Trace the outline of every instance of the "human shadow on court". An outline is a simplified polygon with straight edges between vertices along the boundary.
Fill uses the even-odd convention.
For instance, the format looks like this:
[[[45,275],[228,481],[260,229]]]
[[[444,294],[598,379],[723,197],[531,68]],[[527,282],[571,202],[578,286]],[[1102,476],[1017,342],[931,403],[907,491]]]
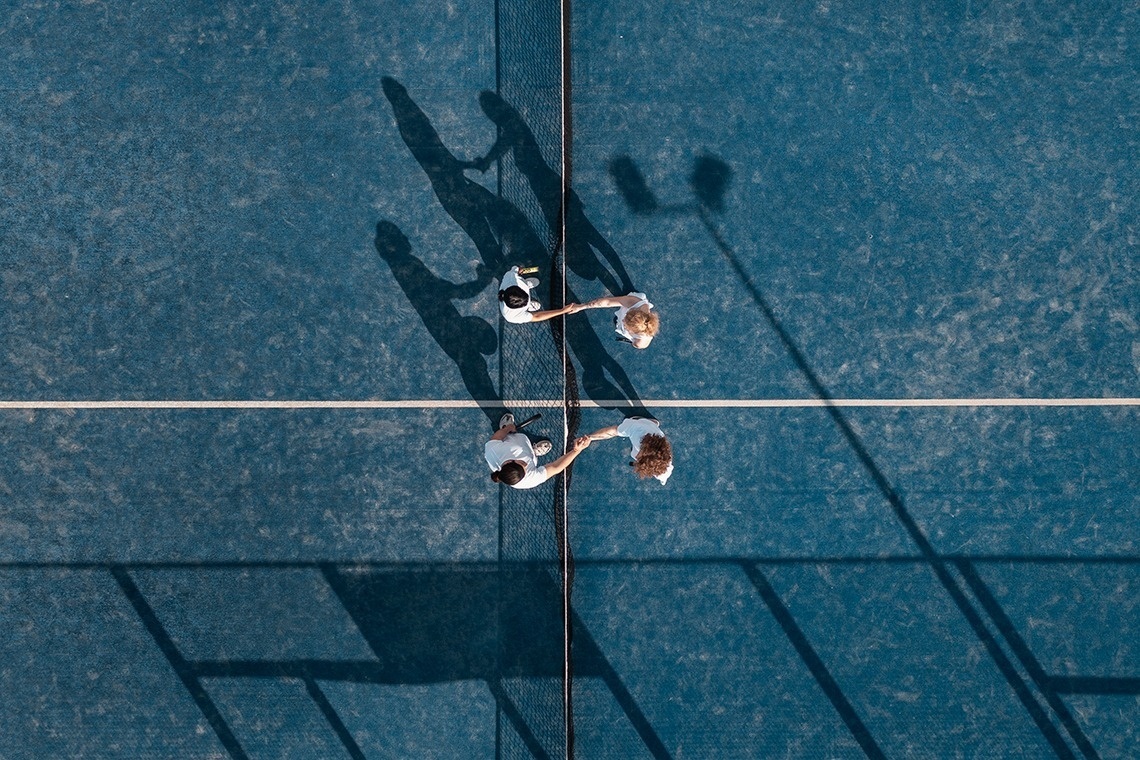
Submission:
[[[391,222],[381,221],[376,226],[375,246],[382,259],[387,263],[399,286],[433,338],[458,367],[468,392],[475,400],[500,400],[499,395],[491,379],[485,357],[494,354],[499,347],[496,330],[485,320],[472,316],[462,316],[454,304],[454,299],[469,299],[479,294],[491,281],[490,270],[481,267],[477,278],[467,283],[453,283],[438,276],[411,252],[411,244],[401,230]],[[482,408],[494,426],[505,409],[501,406]]]
[[[480,107],[499,129],[499,137],[486,155],[472,163],[484,171],[494,161],[509,153],[519,171],[527,180],[550,229],[559,230],[562,220],[562,176],[547,164],[533,132],[517,110],[495,93],[484,90],[479,97]],[[572,190],[567,198],[564,260],[568,268],[581,279],[599,281],[611,294],[619,295],[634,291],[633,284],[615,249],[588,219],[580,199]],[[587,396],[605,408],[614,408],[606,401],[624,401],[632,406],[621,406],[626,415],[648,415],[636,390],[621,366],[606,349],[587,318],[566,319],[566,339],[582,368],[582,384]],[[566,285],[566,302],[580,302],[578,295]],[[604,256],[613,272],[602,263],[597,252]],[[607,371],[617,385],[606,379]]]
[[[464,170],[473,168],[474,162],[460,160],[446,148],[427,116],[412,99],[403,85],[388,76],[381,79],[383,90],[392,107],[402,139],[429,179],[434,193],[445,211],[464,231],[475,245],[485,265],[498,275],[509,267],[508,259],[525,261],[540,265],[549,259],[549,254],[524,215],[514,205],[464,175]]]
[[[488,167],[493,159],[490,155],[478,161],[462,161],[446,148],[430,120],[399,82],[389,77],[382,78],[382,88],[393,109],[401,137],[426,174],[442,207],[472,239],[484,263],[497,275],[513,264],[537,266],[544,272],[550,271],[551,255],[520,208],[465,176],[464,170]],[[621,365],[610,354],[585,317],[565,319],[567,342],[582,368],[582,387],[588,397],[608,408],[620,407],[625,414],[645,414],[639,395]],[[514,109],[492,93],[483,93],[484,109],[509,128],[511,137],[497,142],[491,153],[498,155],[517,147],[526,168],[525,172],[548,220],[557,219],[561,184],[557,174],[543,163],[533,136]],[[573,213],[585,243],[568,242],[567,265],[574,270],[573,258],[595,261],[581,267],[581,276],[600,280],[608,287],[625,288],[629,279],[615,252],[585,217],[578,202]],[[592,246],[597,246],[618,265],[621,282],[598,263]],[[574,302],[577,297],[568,288],[566,300]],[[572,242],[577,235],[571,230],[567,236]]]
[[[551,230],[558,230],[562,222],[562,179],[560,173],[547,164],[533,132],[517,110],[494,92],[486,91],[479,94],[480,107],[499,129],[499,137],[486,156],[473,163],[484,170],[494,161],[509,152],[513,155],[515,165],[527,180],[542,210],[543,215]],[[581,279],[598,281],[613,295],[622,295],[635,289],[631,279],[615,249],[587,218],[580,198],[571,190],[567,196],[565,259],[568,268]],[[602,262],[599,253],[606,259],[609,269]]]

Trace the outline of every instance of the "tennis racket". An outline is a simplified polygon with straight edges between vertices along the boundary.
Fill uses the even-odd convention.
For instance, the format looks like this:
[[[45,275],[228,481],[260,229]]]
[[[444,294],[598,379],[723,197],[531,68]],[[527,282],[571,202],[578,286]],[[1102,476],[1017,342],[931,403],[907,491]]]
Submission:
[[[516,423],[515,428],[519,430],[541,418],[541,413],[537,413],[519,423]]]

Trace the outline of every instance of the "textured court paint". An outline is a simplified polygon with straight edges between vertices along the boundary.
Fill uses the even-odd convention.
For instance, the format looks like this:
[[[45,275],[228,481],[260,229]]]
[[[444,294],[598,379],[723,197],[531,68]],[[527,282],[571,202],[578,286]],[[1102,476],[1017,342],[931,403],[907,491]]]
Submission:
[[[183,657],[191,661],[354,660],[374,660],[374,656],[344,608],[316,570],[250,569],[204,569],[140,570],[133,572],[136,583]]]
[[[929,569],[923,566],[833,567],[771,567],[767,575],[887,756],[972,757],[1004,755],[1038,757],[1049,755],[1050,749],[979,642],[950,603]]]
[[[6,723],[0,734],[0,756],[14,760],[35,760],[46,757],[128,757],[161,759],[188,756],[219,759],[226,756],[221,744],[109,574],[102,570],[74,571],[58,570],[7,570],[0,573],[0,616],[6,632],[0,639],[0,704]]]
[[[575,186],[597,219],[602,219],[635,282],[661,308],[664,324],[653,365],[632,373],[644,395],[698,395],[693,389],[712,381],[743,396],[785,394],[801,384],[693,215],[632,216],[615,190],[606,167],[619,154],[632,157],[663,206],[693,203],[688,181],[695,156],[707,150],[733,168],[722,229],[824,380],[839,395],[887,396],[1127,393],[1139,380],[1136,267],[1137,109],[1140,75],[1135,56],[1140,28],[1137,3],[775,3],[742,4],[584,3],[576,12]],[[733,306],[710,313],[696,303],[695,284],[716,303]]]
[[[663,332],[645,353],[610,341],[609,313],[578,315],[605,342],[575,355],[590,398],[607,399],[619,369],[641,398],[810,398],[813,390],[697,217],[680,207],[649,218],[631,215],[607,171],[616,155],[629,155],[664,207],[690,204],[693,161],[707,151],[733,168],[718,229],[829,393],[847,398],[1136,397],[1140,370],[1137,273],[1137,2],[649,4],[621,1],[576,7],[574,185],[590,218],[664,315]],[[459,284],[475,276],[476,248],[443,210],[401,138],[377,83],[383,74],[403,82],[444,142],[460,159],[483,154],[495,135],[476,94],[494,83],[493,4],[347,0],[308,8],[264,0],[229,6],[12,3],[0,24],[0,185],[0,398],[468,399],[459,372],[431,337],[371,244],[376,220],[391,218],[434,274]],[[0,554],[6,561],[493,560],[497,501],[479,456],[487,420],[471,410],[262,413],[8,413],[0,418]],[[749,411],[725,426],[723,410],[659,410],[680,465],[668,487],[632,481],[619,440],[597,445],[576,467],[571,528],[580,557],[913,555],[914,548],[827,415],[819,410]],[[868,453],[938,552],[1087,555],[1136,554],[1136,410],[1126,410],[844,411]],[[595,639],[658,733],[684,757],[742,752],[734,722],[789,758],[858,752],[850,734],[746,579],[692,564],[660,573],[626,563],[597,574],[582,569],[576,600]],[[859,562],[849,569],[766,568],[795,619],[881,747],[975,751],[1040,757],[1048,749],[926,569]],[[112,581],[28,569],[12,608],[20,621],[4,691],[13,739],[32,756],[102,755],[221,756],[223,749]],[[494,705],[484,683],[448,683],[428,687],[321,684],[345,725],[368,753],[492,756]],[[1060,669],[1069,646],[1055,630],[1124,630],[1112,574],[1078,565],[1071,578],[1019,568],[980,571],[1044,665]],[[1136,700],[1072,694],[1063,698],[1104,757],[1126,757],[1135,744]],[[616,707],[604,696],[583,700],[577,720],[586,750],[604,746]],[[455,305],[462,314],[495,322],[491,290]],[[1098,668],[1132,652],[1108,640],[1079,661]],[[526,755],[530,741],[501,719],[502,756]],[[297,691],[267,699],[266,714],[287,715]],[[570,281],[583,299],[602,293],[598,278]],[[591,410],[585,425],[612,425],[620,413]],[[1061,588],[1097,602],[1053,601]],[[627,724],[612,741],[619,752],[631,741]],[[470,178],[494,189],[495,171]]]
[[[459,757],[492,760],[495,756],[495,702],[485,683],[474,681],[456,681],[451,683],[411,686],[322,682],[321,686],[367,757],[448,758]]]
[[[332,758],[349,757],[309,696],[304,683],[299,679],[208,679],[205,686],[234,732],[244,751],[252,758],[288,758],[293,757]]]
[[[673,757],[703,756],[707,751],[724,758],[821,756],[861,758],[863,754],[803,665],[743,573],[734,567],[692,565],[678,567],[579,568],[576,585],[579,613]],[[590,722],[591,701],[583,703],[585,724]],[[596,757],[621,757],[600,748]],[[592,728],[582,728],[588,738]]]
[[[370,239],[377,219],[390,216],[407,229],[419,251],[446,278],[466,277],[475,252],[437,206],[425,181],[417,180],[378,87],[384,73],[411,79],[445,137],[470,151],[484,150],[494,136],[473,95],[494,83],[493,3],[487,0],[450,3],[345,2],[306,7],[264,0],[230,6],[196,3],[119,6],[9,7],[0,77],[9,96],[0,101],[0,133],[8,147],[0,156],[6,199],[0,208],[5,231],[0,251],[5,320],[0,378],[4,396],[217,397],[432,395],[442,369],[446,390],[461,389],[379,261]],[[493,315],[491,297],[463,307]]]
[[[1105,696],[1076,695],[1065,698],[1102,758],[1127,758],[1135,756],[1135,749],[1140,743],[1140,696]]]
[[[610,689],[599,677],[576,677],[574,681],[573,702],[576,711],[590,718],[575,726],[575,746],[579,757],[598,758],[617,758],[632,760],[650,760],[653,756],[636,732]]]
[[[793,410],[737,415],[728,426],[723,415],[704,410],[661,413],[663,429],[674,443],[674,473],[665,487],[654,479],[639,481],[628,465],[629,441],[621,438],[598,442],[575,464],[573,534],[577,558],[620,558],[736,556],[908,554],[913,551],[900,527],[889,516],[888,506],[821,410]],[[593,411],[583,414],[584,433],[621,421],[617,414]]]
[[[496,551],[497,499],[479,452],[487,434],[485,417],[472,410],[365,413],[328,411],[291,413],[286,417],[220,412],[75,413],[39,412],[3,416],[0,427],[12,453],[0,460],[0,482],[8,496],[0,521],[0,546],[6,558],[69,561],[229,560],[282,559],[332,560],[493,559]]]
[[[907,507],[942,553],[1085,556],[1120,554],[1135,555],[1140,544],[1140,470],[1136,445],[1140,416],[1135,409],[966,409],[960,410],[852,410],[848,415],[872,455],[901,492]]]
[[[998,564],[978,566],[979,572],[1047,674],[1054,676],[1094,676],[1106,678],[1140,677],[1140,562],[1091,566],[1071,562],[1053,565]]]

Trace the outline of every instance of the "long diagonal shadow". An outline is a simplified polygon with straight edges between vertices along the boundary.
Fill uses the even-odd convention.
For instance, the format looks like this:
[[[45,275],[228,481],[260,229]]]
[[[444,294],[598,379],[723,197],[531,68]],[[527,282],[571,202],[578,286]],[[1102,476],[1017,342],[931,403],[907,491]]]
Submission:
[[[383,77],[381,87],[392,108],[402,140],[425,173],[439,202],[445,211],[464,231],[475,245],[485,265],[497,274],[506,270],[508,258],[506,252],[521,260],[540,264],[549,260],[549,252],[535,233],[525,215],[512,204],[465,176],[464,170],[472,167],[474,163],[461,161],[446,148],[430,120],[409,95],[405,87],[391,77]]]
[[[473,297],[483,290],[491,280],[487,273],[468,283],[456,284],[439,277],[411,252],[411,244],[399,228],[390,222],[383,221],[377,224],[375,243],[376,250],[388,265],[395,279],[433,338],[458,367],[468,392],[475,400],[499,400],[499,395],[491,378],[485,357],[494,354],[499,346],[495,329],[485,320],[472,316],[462,316],[452,301]],[[493,407],[483,405],[482,410],[494,425],[504,410],[503,406]]]
[[[482,167],[510,152],[516,166],[529,183],[550,229],[558,231],[562,222],[562,177],[546,161],[533,132],[517,110],[494,92],[484,90],[479,97],[481,108],[499,129],[499,137],[486,156],[476,163]],[[578,195],[571,190],[568,195],[565,209],[567,230],[565,257],[567,266],[579,277],[586,280],[597,280],[614,295],[621,295],[634,289],[631,279],[615,249],[589,220]],[[599,251],[610,267],[608,269],[596,255]]]
[[[510,264],[522,262],[549,270],[552,255],[519,207],[465,176],[464,170],[487,167],[494,158],[513,148],[516,164],[528,179],[552,230],[560,228],[561,179],[543,161],[535,138],[516,111],[491,92],[479,96],[484,109],[504,133],[487,157],[478,161],[461,161],[446,148],[431,122],[400,83],[389,77],[382,78],[383,90],[393,110],[401,138],[424,171],[441,206],[473,241],[485,265],[498,275]],[[585,317],[566,319],[566,340],[583,370],[581,380],[586,395],[597,402],[616,400],[627,414],[644,413],[637,390],[617,360],[609,352]],[[600,279],[607,288],[630,291],[629,278],[614,249],[586,218],[575,198],[569,208],[573,227],[567,231],[565,258],[566,265],[588,279]],[[616,277],[597,261],[594,249],[600,250],[618,273]],[[568,288],[566,300],[574,302],[578,297]]]
[[[543,725],[508,686],[513,678],[558,678],[562,664],[557,656],[559,588],[542,563],[367,563],[342,566],[314,561],[190,562],[105,563],[101,562],[6,562],[2,567],[96,569],[108,571],[232,758],[248,757],[203,684],[210,679],[258,678],[300,680],[351,758],[365,755],[319,684],[326,682],[373,684],[416,684],[473,679],[485,679],[499,710],[534,758],[553,757],[540,733]],[[365,659],[188,659],[164,624],[131,575],[137,570],[207,568],[313,569],[320,572],[374,655]],[[924,557],[781,557],[722,557],[652,560],[662,564],[702,563],[737,566],[746,575],[868,757],[884,755],[782,599],[760,569],[761,564],[929,564]],[[1140,695],[1140,677],[1048,676],[976,570],[976,564],[1013,563],[1137,566],[1140,556],[1121,556],[1080,559],[1053,556],[945,555],[941,559],[957,568],[1038,687],[1047,694]],[[606,684],[653,757],[670,757],[646,716],[577,615],[573,616],[579,677],[598,678]],[[585,565],[610,566],[630,560],[585,560]]]
[[[486,156],[475,163],[484,167],[508,154],[512,155],[516,167],[527,180],[550,230],[559,230],[562,223],[562,183],[560,174],[547,163],[532,130],[517,110],[494,92],[484,91],[479,96],[481,108],[499,129],[499,137]],[[611,294],[619,295],[635,290],[630,277],[615,249],[589,220],[578,196],[571,190],[566,201],[566,228],[564,257],[567,267],[581,279],[599,281]],[[566,337],[571,350],[582,367],[582,386],[588,397],[606,408],[614,408],[606,401],[615,400],[625,401],[620,407],[625,415],[650,414],[641,403],[639,395],[623,368],[605,348],[587,319],[566,319]],[[567,302],[576,302],[580,300],[572,288],[566,285]],[[599,251],[606,260],[608,267],[598,258]]]
[[[1075,757],[1070,747],[1017,671],[950,568],[952,563],[939,554],[909,511],[900,495],[875,461],[823,382],[781,321],[712,218],[710,210],[719,210],[731,171],[725,163],[711,156],[701,156],[691,181],[698,202],[691,208],[756,304],[801,373],[805,378],[865,470],[959,611],[966,620],[1057,756],[1063,758]],[[632,211],[650,215],[659,208],[653,195],[643,183],[642,175],[628,157],[621,157],[611,164],[611,172]],[[1039,682],[1037,686],[1079,750],[1087,758],[1096,758],[1097,753],[1064,704],[1048,686]],[[983,597],[982,610],[989,610]],[[821,682],[826,692],[829,687]]]
[[[820,687],[867,756],[875,760],[886,757],[848,699],[832,676],[800,627],[777,593],[757,566],[749,563],[743,563],[741,567],[784,632]]]
[[[1072,751],[1017,671],[950,570],[947,561],[941,557],[904,504],[903,499],[876,463],[840,408],[833,403],[834,398],[819,378],[718,229],[703,205],[699,210],[699,218],[746,288],[818,397],[826,403],[824,407],[873,481],[955,605],[971,627],[1058,757],[1074,758]],[[1046,698],[1085,757],[1096,758],[1097,752],[1059,699],[1052,699],[1046,691]]]

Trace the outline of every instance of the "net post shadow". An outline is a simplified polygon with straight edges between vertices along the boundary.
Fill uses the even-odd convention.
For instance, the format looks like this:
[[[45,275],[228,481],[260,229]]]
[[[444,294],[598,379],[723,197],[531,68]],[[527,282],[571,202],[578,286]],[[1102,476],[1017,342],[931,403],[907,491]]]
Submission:
[[[965,590],[970,586],[968,576],[964,587],[950,570],[947,558],[939,553],[906,506],[901,496],[876,462],[826,386],[816,373],[804,353],[792,337],[723,234],[712,214],[724,211],[723,201],[732,173],[727,163],[717,157],[706,154],[698,157],[689,184],[697,202],[690,208],[750,295],[811,388],[907,534],[915,545],[958,611],[962,615],[1057,756],[1063,758],[1075,757],[1073,750],[1014,666],[983,619],[983,613],[1000,629],[1000,612],[995,599],[991,605],[980,599],[981,612],[974,606]],[[630,210],[650,216],[660,207],[636,165],[628,156],[620,156],[611,165],[611,174]],[[1096,756],[1082,730],[1070,717],[1060,701],[1051,699],[1045,690],[1046,701],[1076,747],[1086,757]]]

